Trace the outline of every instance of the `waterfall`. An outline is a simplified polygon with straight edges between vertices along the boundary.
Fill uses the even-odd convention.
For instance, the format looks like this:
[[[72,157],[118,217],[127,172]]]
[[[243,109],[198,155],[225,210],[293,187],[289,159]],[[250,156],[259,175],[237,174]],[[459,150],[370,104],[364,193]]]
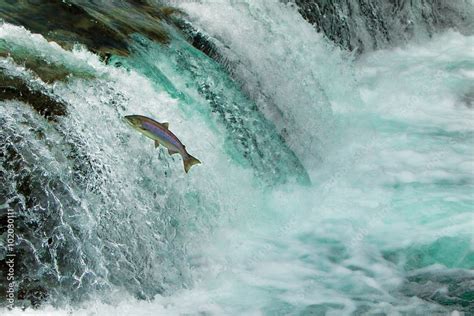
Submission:
[[[177,315],[181,314],[240,315],[291,315],[440,314],[472,311],[472,290],[474,259],[472,249],[472,213],[474,182],[472,94],[474,63],[472,26],[473,6],[469,1],[380,1],[342,1],[333,4],[322,1],[213,1],[50,1],[46,4],[7,1],[0,5],[0,206],[2,243],[0,249],[2,312],[22,316],[22,307],[32,314],[97,314]],[[124,115],[141,114],[165,123],[202,163],[184,174],[180,155],[172,156],[123,122]],[[10,258],[14,258],[14,305],[8,299]],[[14,223],[14,243],[9,243],[9,222]]]

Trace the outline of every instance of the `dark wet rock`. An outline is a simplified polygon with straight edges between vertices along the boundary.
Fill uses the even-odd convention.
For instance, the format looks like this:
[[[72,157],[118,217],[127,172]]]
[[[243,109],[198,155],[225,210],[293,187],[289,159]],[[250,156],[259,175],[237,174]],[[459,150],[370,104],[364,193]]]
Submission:
[[[48,92],[35,89],[30,86],[22,79],[17,77],[13,77],[3,73],[0,67],[0,100],[16,100],[24,102],[28,104],[39,113],[49,120],[54,120],[59,116],[64,116],[67,112],[67,107],[65,103],[56,97],[49,94]]]
[[[28,282],[29,286],[21,288],[18,292],[17,297],[18,300],[22,301],[24,307],[30,307],[36,308],[40,306],[42,302],[46,300],[48,296],[47,290],[42,286],[38,280]]]
[[[14,3],[6,3],[0,7],[0,16],[7,22],[18,25],[23,26],[33,32],[43,34],[48,40],[52,40],[67,48],[71,48],[76,43],[81,43],[93,50],[98,51],[104,50],[116,52],[126,51],[127,46],[124,36],[115,32],[102,22],[93,19],[87,11],[75,4],[59,0],[47,0],[33,1],[19,0]]]
[[[16,64],[21,65],[33,72],[43,81],[47,83],[51,83],[55,81],[61,81],[69,78],[73,76],[87,79],[91,79],[95,77],[92,69],[79,69],[78,67],[74,68],[64,63],[61,63],[48,60],[46,56],[35,55],[34,52],[20,50],[13,47],[6,42],[0,39],[0,57],[11,58]]]
[[[413,38],[430,36],[436,32],[452,28],[467,34],[472,34],[474,26],[472,17],[474,13],[474,6],[468,1],[421,0],[417,1],[399,0],[395,1],[387,0],[381,1],[357,0],[330,1],[326,0],[296,0],[300,14],[320,32],[324,33],[328,38],[344,48],[360,52],[373,50],[403,43]]]
[[[103,56],[107,54],[128,55],[128,44],[130,35],[136,33],[143,34],[152,40],[164,43],[168,41],[168,37],[160,23],[176,11],[172,8],[150,4],[146,1],[104,1],[98,2],[78,0],[74,1],[52,0],[39,0],[35,1],[18,0],[14,1],[8,1],[0,6],[0,18],[10,23],[23,26],[33,32],[41,34],[49,40],[56,42],[65,48],[70,49],[76,44],[84,45],[93,51]]]
[[[432,271],[426,270],[415,271],[408,276],[401,288],[401,292],[407,296],[415,296],[427,301],[443,305],[451,310],[466,311],[464,312],[474,311],[474,273],[468,270],[450,269],[433,269]]]
[[[431,243],[422,245],[413,245],[408,248],[384,252],[383,256],[386,260],[390,261],[403,269],[407,275],[406,279],[399,290],[403,295],[411,297],[415,296],[427,301],[437,303],[451,310],[465,311],[474,310],[474,274],[472,270],[474,267],[474,254],[471,249],[470,239],[465,237],[460,236],[458,237],[443,237]]]
[[[130,225],[130,218],[115,217],[124,208],[108,189],[110,180],[111,166],[104,162],[88,145],[88,140],[62,119],[53,125],[21,102],[0,102],[5,114],[0,117],[0,237],[5,235],[8,211],[15,213],[15,278],[17,285],[15,292],[15,306],[26,308],[35,308],[46,302],[54,306],[70,305],[85,300],[101,291],[106,291],[114,284],[140,299],[149,299],[166,291],[162,283],[150,277],[149,270],[141,268],[136,260],[139,253],[156,253],[156,248],[152,251],[143,249],[148,245],[121,246],[132,240],[138,240],[138,230]],[[7,247],[0,238],[0,270],[5,271]],[[103,104],[118,102],[121,94],[110,89],[111,98]],[[0,273],[0,291],[5,292],[6,276]],[[100,206],[90,210],[87,203],[92,201]],[[3,294],[0,298],[0,306],[7,306]],[[150,247],[155,247],[156,243],[151,243]],[[45,157],[39,153],[47,153]]]
[[[38,276],[41,265],[37,258],[41,258],[44,263],[48,262],[41,255],[42,240],[34,233],[40,230],[51,234],[54,227],[58,225],[59,218],[54,216],[54,209],[50,203],[49,198],[37,183],[39,179],[29,171],[30,164],[26,161],[26,157],[19,151],[15,144],[19,144],[24,140],[18,136],[13,137],[6,128],[2,128],[2,132],[0,144],[0,161],[4,170],[11,171],[4,174],[0,187],[7,200],[6,207],[1,209],[0,217],[7,218],[7,212],[14,213],[15,236],[14,251],[8,253],[14,255],[15,265],[15,280],[18,285],[16,292],[16,301],[21,300],[27,306],[36,306],[39,302],[40,297],[45,298],[47,290],[43,287],[41,291],[34,281]],[[0,261],[1,270],[6,271],[8,257],[3,257]],[[6,234],[7,228],[2,219],[0,234]],[[5,274],[0,281],[1,286],[8,285]],[[42,216],[49,212],[51,216]],[[47,283],[42,281],[44,287]],[[4,137],[9,133],[10,137]],[[36,293],[31,297],[32,292]],[[50,265],[54,265],[51,260]]]
[[[49,166],[42,163],[41,158],[32,147],[32,140],[21,135],[4,118],[0,118],[0,169],[2,170],[0,186],[0,193],[5,200],[0,209],[0,235],[6,236],[8,227],[6,222],[10,213],[14,215],[14,241],[13,252],[3,240],[0,246],[0,271],[8,271],[7,262],[14,254],[15,266],[15,305],[25,308],[38,306],[53,295],[57,303],[65,293],[75,293],[74,297],[79,300],[87,295],[87,289],[91,289],[94,279],[87,275],[87,268],[93,268],[97,253],[86,255],[87,250],[78,246],[77,240],[87,239],[78,219],[80,217],[81,201],[71,193],[70,188],[74,183],[53,175]],[[6,273],[1,273],[0,278],[0,290],[4,294],[8,283]],[[40,130],[31,115],[23,128]],[[5,296],[0,296],[0,306],[6,306]],[[41,142],[46,143],[51,141],[43,138]]]
[[[25,41],[20,35],[18,40],[0,38],[0,55],[2,63],[12,63],[25,68],[35,76],[33,77],[39,77],[44,83],[52,83],[56,81],[63,81],[73,77],[85,79],[91,79],[96,77],[95,69],[85,63],[78,62],[71,57],[71,54],[66,53],[56,46],[48,44],[45,40],[37,40]]]

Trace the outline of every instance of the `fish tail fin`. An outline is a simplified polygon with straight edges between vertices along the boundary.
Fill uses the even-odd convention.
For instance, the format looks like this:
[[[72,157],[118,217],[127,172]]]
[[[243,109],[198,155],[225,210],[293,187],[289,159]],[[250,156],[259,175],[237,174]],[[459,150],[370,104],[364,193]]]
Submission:
[[[197,164],[200,164],[201,162],[199,160],[192,156],[188,154],[186,158],[183,161],[185,171],[187,174],[189,170],[193,165]]]

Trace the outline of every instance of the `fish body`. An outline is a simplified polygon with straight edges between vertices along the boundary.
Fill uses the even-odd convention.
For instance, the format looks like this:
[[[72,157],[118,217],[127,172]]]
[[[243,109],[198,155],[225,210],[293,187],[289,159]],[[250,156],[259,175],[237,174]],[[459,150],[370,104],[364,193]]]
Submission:
[[[132,127],[155,141],[155,147],[161,145],[168,149],[169,154],[172,155],[178,153],[182,156],[185,172],[187,173],[193,164],[200,164],[199,160],[192,156],[187,152],[185,146],[181,142],[168,128],[168,123],[160,123],[150,118],[139,115],[124,116],[125,121]]]

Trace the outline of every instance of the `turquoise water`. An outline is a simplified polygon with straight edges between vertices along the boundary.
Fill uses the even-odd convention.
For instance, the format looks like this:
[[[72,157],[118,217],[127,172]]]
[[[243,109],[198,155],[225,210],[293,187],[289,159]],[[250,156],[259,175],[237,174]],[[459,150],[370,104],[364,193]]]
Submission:
[[[23,153],[33,149],[33,169],[66,186],[70,204],[62,206],[57,234],[71,249],[70,271],[44,264],[40,272],[56,276],[58,284],[48,304],[26,314],[62,314],[99,315],[125,314],[148,315],[205,314],[216,315],[411,315],[446,314],[469,310],[474,298],[472,287],[474,260],[473,244],[474,154],[472,95],[474,84],[474,38],[450,31],[420,43],[365,54],[357,58],[333,46],[298,15],[294,7],[282,5],[228,5],[187,3],[181,6],[195,27],[204,31],[222,48],[222,54],[234,64],[232,79],[225,69],[185,42],[177,32],[168,48],[151,43],[136,35],[133,55],[127,58],[113,58],[109,66],[80,46],[70,53],[21,28],[5,24],[0,27],[0,38],[13,47],[94,75],[95,79],[71,78],[67,81],[47,85],[10,59],[0,58],[2,67],[45,88],[70,104],[69,115],[52,125],[26,105],[15,101],[3,101],[0,110],[5,128],[26,141],[18,146]],[[170,123],[170,128],[203,164],[193,168],[188,176],[183,173],[180,159],[153,149],[153,143],[127,127],[121,119],[126,114],[144,114]],[[71,162],[70,147],[74,145],[80,153]],[[34,136],[38,129],[48,135],[45,139]],[[8,314],[25,315],[19,309]]]

